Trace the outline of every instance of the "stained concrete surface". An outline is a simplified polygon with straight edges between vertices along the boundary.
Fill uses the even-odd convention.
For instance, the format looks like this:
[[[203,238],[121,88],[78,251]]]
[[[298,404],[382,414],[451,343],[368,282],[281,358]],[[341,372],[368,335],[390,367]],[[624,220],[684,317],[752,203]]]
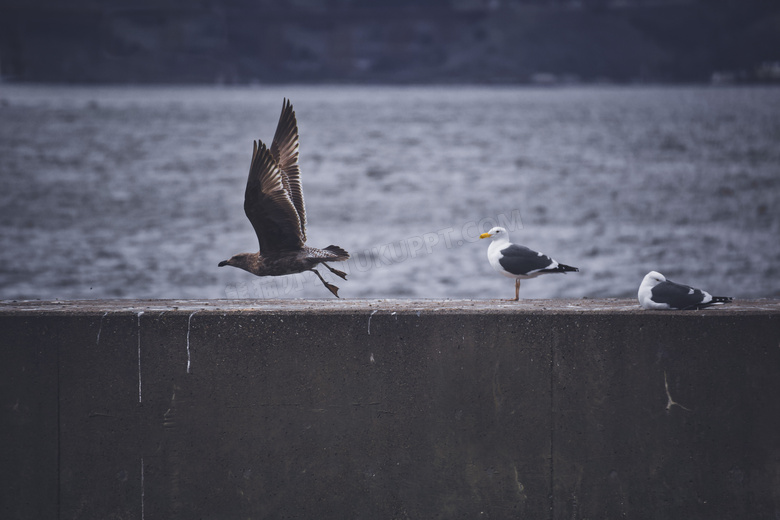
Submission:
[[[7,362],[2,366],[2,518],[302,518],[765,518],[780,513],[780,406],[774,397],[780,392],[780,301],[762,299],[694,312],[641,311],[634,300],[544,300],[513,302],[459,300],[335,300],[1,302],[0,341]]]
[[[230,312],[278,313],[295,312],[339,313],[378,312],[415,313],[419,312],[499,314],[532,312],[575,313],[596,312],[649,314],[660,312],[667,315],[676,313],[668,311],[647,311],[640,308],[636,300],[607,298],[593,299],[522,299],[518,301],[473,299],[363,299],[348,298],[342,299],[329,298],[325,299],[284,299],[188,300],[141,300],[135,299],[38,301],[40,300],[0,301],[0,314],[13,314],[26,312],[51,313],[103,314],[147,312],[151,313]],[[715,306],[699,311],[676,311],[685,314],[695,313],[718,314],[745,313],[780,313],[780,300],[768,299],[738,300],[731,304]]]

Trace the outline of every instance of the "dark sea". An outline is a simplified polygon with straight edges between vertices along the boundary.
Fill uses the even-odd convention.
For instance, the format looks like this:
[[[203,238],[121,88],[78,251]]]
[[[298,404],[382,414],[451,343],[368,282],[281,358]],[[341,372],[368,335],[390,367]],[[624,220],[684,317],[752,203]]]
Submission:
[[[336,265],[350,274],[346,282],[321,269],[323,276],[340,286],[343,298],[513,298],[514,282],[493,272],[486,259],[487,241],[477,235],[496,224],[509,228],[511,239],[582,270],[578,273],[545,276],[522,282],[521,298],[635,297],[643,275],[654,269],[671,279],[735,298],[780,297],[780,88],[728,87],[336,87],[308,86],[240,87],[89,87],[0,85],[0,299],[205,298],[333,298],[312,273],[276,278],[258,278],[237,269],[216,265],[236,253],[258,250],[253,230],[242,210],[243,195],[254,138],[270,143],[285,96],[292,100],[298,117],[301,168],[308,219],[308,244],[315,247],[338,244],[352,253],[350,261]]]

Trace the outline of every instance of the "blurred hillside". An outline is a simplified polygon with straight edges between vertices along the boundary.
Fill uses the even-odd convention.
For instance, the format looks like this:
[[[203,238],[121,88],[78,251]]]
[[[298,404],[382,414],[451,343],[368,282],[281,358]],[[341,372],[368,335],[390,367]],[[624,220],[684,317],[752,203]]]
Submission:
[[[287,82],[416,83],[540,83],[592,81],[643,82],[768,81],[780,73],[780,4],[775,0],[423,0],[140,0],[132,1],[70,0],[0,0],[0,77],[3,81],[149,83],[270,83]]]

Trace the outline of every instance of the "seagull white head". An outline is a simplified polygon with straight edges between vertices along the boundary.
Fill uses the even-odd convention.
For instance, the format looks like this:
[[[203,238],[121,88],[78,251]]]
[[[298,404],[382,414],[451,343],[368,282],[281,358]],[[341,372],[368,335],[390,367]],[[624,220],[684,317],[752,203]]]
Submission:
[[[501,239],[508,240],[508,233],[506,229],[501,227],[494,227],[485,233],[482,233],[479,237],[480,239],[489,238],[494,239],[492,240],[497,240]]]
[[[666,281],[666,278],[661,273],[654,271],[650,271],[644,278],[642,282],[641,286],[645,286],[651,288],[658,284]]]
[[[643,279],[638,290],[637,296],[641,307],[645,309],[668,308],[668,305],[662,304],[657,304],[653,299],[652,291],[655,286],[667,280],[662,274],[655,271],[650,271]]]

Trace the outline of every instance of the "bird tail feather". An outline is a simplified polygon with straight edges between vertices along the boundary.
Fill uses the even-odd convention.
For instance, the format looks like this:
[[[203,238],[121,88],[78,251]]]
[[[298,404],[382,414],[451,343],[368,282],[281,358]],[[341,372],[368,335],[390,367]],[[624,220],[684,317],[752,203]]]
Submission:
[[[559,264],[556,270],[564,273],[567,272],[579,272],[579,268],[563,264]]]
[[[713,296],[709,302],[701,304],[693,305],[685,309],[703,309],[715,305],[719,305],[732,302],[733,298],[731,297]]]
[[[329,245],[323,249],[337,256],[333,260],[339,261],[348,259],[350,257],[349,253],[340,247],[335,245]]]

